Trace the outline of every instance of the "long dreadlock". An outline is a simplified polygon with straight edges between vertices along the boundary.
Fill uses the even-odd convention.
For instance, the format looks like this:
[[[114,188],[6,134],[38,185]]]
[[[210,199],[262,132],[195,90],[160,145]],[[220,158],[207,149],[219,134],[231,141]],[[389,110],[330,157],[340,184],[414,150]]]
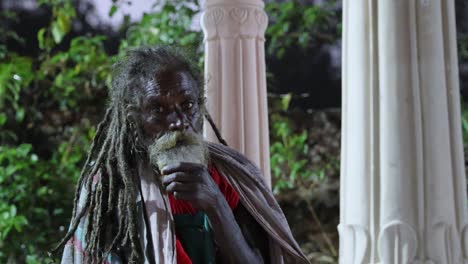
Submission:
[[[113,80],[110,95],[111,100],[103,119],[98,125],[96,133],[89,150],[87,158],[81,172],[75,195],[71,226],[68,232],[53,251],[57,253],[74,234],[81,220],[87,222],[85,238],[85,263],[101,263],[110,251],[119,252],[123,249],[128,253],[128,263],[138,263],[142,261],[143,251],[138,237],[136,205],[135,201],[139,179],[135,170],[136,166],[136,156],[141,154],[144,158],[145,151],[139,142],[139,128],[132,118],[132,114],[139,104],[143,86],[153,79],[155,73],[165,71],[183,71],[190,74],[200,90],[200,105],[203,105],[203,79],[187,54],[177,49],[165,47],[144,47],[129,52],[124,58],[114,65]],[[225,144],[208,113],[204,112],[220,141]],[[80,197],[83,188],[87,191],[86,197]],[[80,199],[84,200],[83,208],[79,208]],[[114,219],[118,219],[116,227]]]

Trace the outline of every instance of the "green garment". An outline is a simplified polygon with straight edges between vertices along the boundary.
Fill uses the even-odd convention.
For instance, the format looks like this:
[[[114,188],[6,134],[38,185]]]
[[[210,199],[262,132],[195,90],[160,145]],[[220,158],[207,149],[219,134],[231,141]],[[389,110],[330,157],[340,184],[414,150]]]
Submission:
[[[193,264],[215,264],[215,251],[212,233],[207,215],[201,211],[198,211],[196,215],[188,214],[180,214],[174,215],[174,219],[177,236],[185,251],[192,261]]]

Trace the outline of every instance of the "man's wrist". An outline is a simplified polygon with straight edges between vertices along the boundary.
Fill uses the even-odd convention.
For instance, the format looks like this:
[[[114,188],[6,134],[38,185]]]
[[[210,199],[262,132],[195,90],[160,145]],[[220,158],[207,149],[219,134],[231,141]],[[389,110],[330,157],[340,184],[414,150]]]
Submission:
[[[206,211],[207,216],[211,219],[215,217],[215,218],[219,218],[226,214],[226,210],[230,210],[230,208],[226,200],[223,195],[219,192],[218,195],[215,196],[215,200],[213,204]]]

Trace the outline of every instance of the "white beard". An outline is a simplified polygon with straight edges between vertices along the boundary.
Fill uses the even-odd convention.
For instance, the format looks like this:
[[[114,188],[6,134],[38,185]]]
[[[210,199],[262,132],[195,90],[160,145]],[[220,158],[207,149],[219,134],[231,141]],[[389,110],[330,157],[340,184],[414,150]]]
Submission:
[[[156,140],[156,142],[150,145],[148,149],[149,157],[151,164],[160,170],[166,166],[182,162],[197,163],[206,166],[208,162],[207,148],[201,135],[195,134],[186,135],[179,132],[175,132],[164,136],[160,139]]]
[[[152,164],[157,166],[160,170],[166,166],[183,162],[195,163],[207,166],[207,158],[205,152],[205,147],[201,145],[183,145],[164,151],[160,152],[155,158],[155,162],[151,161]]]

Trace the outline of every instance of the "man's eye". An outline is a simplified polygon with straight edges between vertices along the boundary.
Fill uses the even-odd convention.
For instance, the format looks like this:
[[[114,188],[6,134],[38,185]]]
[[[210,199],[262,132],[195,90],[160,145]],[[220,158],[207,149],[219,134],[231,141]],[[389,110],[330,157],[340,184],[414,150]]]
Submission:
[[[190,102],[186,102],[182,105],[185,110],[189,110],[193,108],[194,105],[193,102],[189,101]]]
[[[156,113],[160,113],[164,112],[165,108],[164,110],[164,107],[160,106],[157,106],[153,108],[152,112]]]

